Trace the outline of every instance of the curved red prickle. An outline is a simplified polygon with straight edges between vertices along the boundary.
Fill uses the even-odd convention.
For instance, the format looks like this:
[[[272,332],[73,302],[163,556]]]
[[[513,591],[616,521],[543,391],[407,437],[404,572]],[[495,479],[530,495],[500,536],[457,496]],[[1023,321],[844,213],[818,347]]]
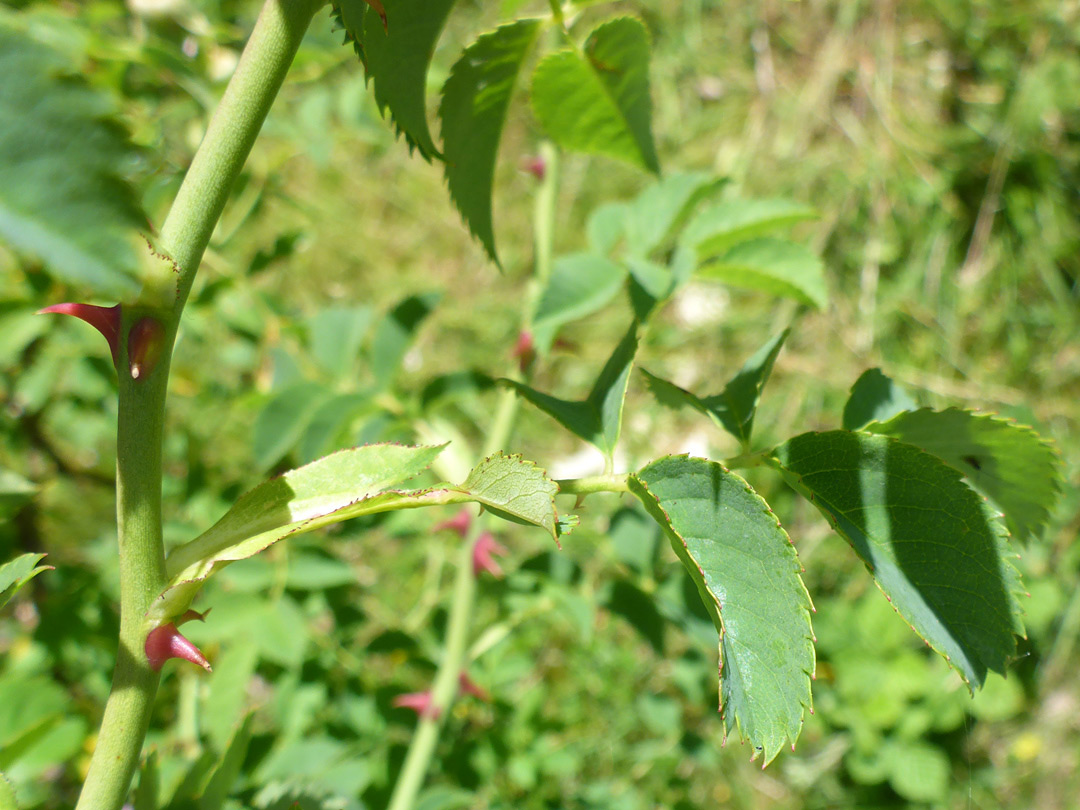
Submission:
[[[121,305],[118,304],[112,307],[104,307],[80,303],[61,303],[38,310],[36,314],[68,314],[80,319],[97,329],[107,339],[115,366],[119,345],[119,336],[121,317]]]
[[[128,337],[128,352],[130,367],[130,374],[133,379],[139,379],[152,371],[161,355],[164,347],[164,327],[157,319],[147,316],[139,319],[131,328]]]
[[[461,672],[459,676],[459,686],[462,693],[470,695],[482,701],[486,702],[490,700],[490,696],[488,692],[477,685],[465,672]]]
[[[156,628],[148,634],[145,644],[145,654],[152,670],[159,671],[167,659],[174,658],[180,658],[189,661],[202,667],[208,671],[212,671],[211,667],[199,649],[181,634],[174,623],[167,623]]]
[[[471,521],[471,514],[467,508],[461,510],[452,518],[436,525],[432,530],[435,531],[449,530],[455,532],[462,538],[466,537]]]
[[[501,578],[503,574],[501,567],[494,560],[492,555],[502,555],[506,553],[506,549],[495,540],[491,532],[485,532],[477,537],[473,549],[473,567],[475,576],[479,576],[480,571],[485,570],[497,578]]]
[[[426,717],[438,718],[440,711],[432,705],[432,697],[430,691],[415,693],[407,693],[396,696],[392,701],[393,707],[411,709],[416,712],[419,716]]]

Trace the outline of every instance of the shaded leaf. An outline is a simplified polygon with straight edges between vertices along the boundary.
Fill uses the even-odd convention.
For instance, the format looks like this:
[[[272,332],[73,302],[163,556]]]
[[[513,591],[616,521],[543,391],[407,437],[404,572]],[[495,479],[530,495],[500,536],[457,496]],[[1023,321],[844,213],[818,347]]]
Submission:
[[[301,382],[280,390],[266,404],[256,417],[253,433],[253,451],[255,464],[258,470],[269,469],[289,453],[305,433],[319,409],[333,396],[330,390],[317,383]]]
[[[604,255],[612,253],[620,241],[625,236],[626,222],[630,207],[629,203],[618,202],[603,204],[593,209],[586,223],[586,233],[589,246],[594,253]]]
[[[361,38],[367,75],[373,84],[376,102],[384,115],[389,111],[396,129],[427,159],[439,154],[431,136],[427,123],[425,97],[428,70],[435,47],[455,0],[385,0],[385,13],[381,16],[372,9],[363,16],[364,29]]]
[[[708,416],[720,427],[726,430],[738,439],[745,449],[749,448],[754,418],[762,389],[770,374],[774,363],[791,328],[774,336],[751,357],[720,394],[701,398],[642,369],[650,389],[661,404],[675,408],[689,406]]]
[[[134,236],[148,225],[134,189],[122,176],[124,166],[133,167],[137,154],[119,125],[107,116],[113,111],[105,96],[89,88],[63,54],[38,41],[9,14],[0,19],[0,74],[9,79],[0,83],[0,236],[17,250],[41,258],[49,272],[62,280],[113,297],[129,296],[139,291]]]
[[[944,656],[968,683],[982,684],[989,669],[1002,674],[1016,651],[1015,634],[1024,632],[1017,597],[1021,585],[1003,529],[985,502],[961,480],[960,474],[939,459],[915,447],[886,437],[843,431],[799,435],[777,448],[771,461],[782,472],[789,484],[813,503],[856,551],[896,610],[930,646]]]
[[[24,504],[30,500],[37,491],[38,487],[34,483],[12,471],[0,467],[0,520],[4,520],[15,514]]]
[[[342,446],[341,439],[355,419],[372,408],[371,397],[364,393],[334,395],[320,402],[311,414],[298,446],[298,454],[301,461],[306,463]]]
[[[444,151],[445,173],[452,199],[472,232],[481,242],[491,259],[498,263],[492,221],[492,190],[495,161],[510,99],[522,64],[541,28],[539,20],[519,20],[481,36],[468,48],[454,65],[444,86],[439,111]]]
[[[513,387],[522,397],[554,418],[569,430],[597,447],[610,460],[619,437],[623,407],[630,373],[637,347],[637,323],[635,322],[618,345],[602,370],[588,397],[582,401],[562,400],[536,390],[520,382],[506,379],[501,381]]]
[[[352,373],[358,358],[360,348],[372,321],[372,310],[365,306],[350,307],[334,307],[322,309],[314,316],[308,319],[311,353],[314,359],[324,371],[336,377],[341,377]]]
[[[0,608],[4,607],[29,581],[44,571],[53,570],[53,566],[39,566],[38,564],[46,555],[42,553],[28,553],[19,556],[0,566]]]
[[[752,199],[748,200],[728,200],[705,208],[693,217],[680,236],[680,242],[693,246],[700,261],[720,255],[738,243],[757,238],[776,230],[803,221],[817,217],[815,210],[801,203],[780,199]]]
[[[438,376],[427,383],[420,394],[421,408],[425,411],[437,402],[447,399],[477,395],[494,387],[495,381],[492,377],[482,372],[473,370],[462,370]]]
[[[378,384],[383,387],[388,386],[396,375],[421,323],[431,314],[441,297],[437,291],[406,297],[383,317],[376,328],[372,341],[371,360],[373,373]]]
[[[996,416],[951,408],[941,411],[926,409],[906,411],[884,422],[871,422],[865,429],[870,432],[893,437],[931,453],[962,472],[970,484],[1000,507],[1013,534],[1022,539],[1040,535],[1060,494],[1062,482],[1061,461],[1053,446],[1031,428]]]
[[[795,549],[766,503],[743,479],[711,461],[678,456],[657,460],[630,477],[630,488],[667,535],[671,545],[693,581],[719,633],[721,711],[727,729],[737,728],[768,764],[785,744],[794,744],[800,732],[804,709],[811,707],[810,678],[815,668],[810,617],[811,602],[801,579]]]
[[[554,506],[554,496],[558,491],[558,487],[542,469],[519,455],[505,455],[500,452],[484,460],[473,469],[459,490],[469,494],[470,498],[484,505],[488,511],[512,522],[540,526],[556,538],[556,512]]]
[[[822,260],[805,246],[792,242],[765,238],[738,244],[718,258],[707,262],[696,272],[700,277],[721,281],[732,286],[762,291],[775,295],[789,297],[819,309],[826,307],[828,297]]]
[[[629,17],[620,17],[604,23],[592,31],[582,50],[570,48],[549,54],[537,65],[532,78],[532,104],[538,121],[553,141],[567,149],[610,156],[655,173],[660,172],[651,130],[652,111],[648,71],[650,52],[648,32],[639,20]]]
[[[594,253],[578,253],[555,258],[547,286],[541,295],[534,319],[534,326],[540,351],[548,350],[559,328],[564,324],[598,311],[618,294],[626,277],[626,269],[614,261]]]
[[[886,421],[900,412],[914,410],[918,407],[908,393],[878,369],[874,368],[864,372],[853,385],[843,413],[842,426],[845,430],[857,430],[874,421]]]

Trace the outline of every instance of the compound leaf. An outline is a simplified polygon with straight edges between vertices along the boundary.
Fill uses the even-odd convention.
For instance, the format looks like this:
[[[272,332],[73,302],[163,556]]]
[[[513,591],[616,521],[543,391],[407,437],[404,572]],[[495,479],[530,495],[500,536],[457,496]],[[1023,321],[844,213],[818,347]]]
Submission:
[[[136,191],[122,178],[122,167],[134,165],[136,152],[119,126],[107,117],[111,107],[103,95],[89,88],[75,73],[67,58],[17,26],[11,14],[0,18],[0,76],[7,77],[0,84],[0,234],[14,249],[39,257],[53,276],[112,297],[129,296],[139,291],[133,236],[148,224],[138,205]]]
[[[651,390],[661,404],[675,408],[689,406],[712,418],[715,423],[735,436],[744,447],[748,449],[755,415],[761,392],[790,329],[785,329],[762,346],[743,366],[719,394],[701,398],[642,369]]]
[[[916,409],[917,405],[907,392],[879,370],[874,368],[864,372],[853,385],[843,413],[842,426],[845,430],[857,430],[874,421],[884,422],[899,413]]]
[[[505,379],[501,381],[511,386],[525,399],[554,418],[575,434],[596,446],[610,460],[619,438],[623,406],[637,345],[637,323],[635,322],[618,345],[602,370],[588,397],[582,401],[567,401],[545,394],[517,381]]]
[[[675,552],[695,583],[719,633],[721,710],[727,730],[736,728],[769,763],[785,743],[794,744],[801,728],[804,709],[811,707],[810,679],[815,667],[810,618],[811,601],[801,578],[795,549],[766,502],[743,479],[711,461],[680,456],[656,460],[629,478],[630,488],[667,535]]]
[[[0,608],[4,607],[26,584],[36,576],[46,570],[53,570],[53,566],[39,566],[38,564],[46,555],[42,553],[27,553],[17,557],[0,566]]]
[[[651,105],[648,70],[650,49],[648,32],[639,20],[629,17],[620,17],[602,24],[591,33],[583,49],[569,48],[549,54],[537,65],[532,78],[532,104],[538,121],[553,140],[567,149],[609,156],[658,174],[659,168],[651,130]]]
[[[917,447],[887,437],[844,431],[801,434],[776,449],[771,460],[792,487],[809,499],[852,546],[895,609],[932,648],[942,654],[967,682],[982,685],[989,669],[1003,674],[1016,650],[1015,634],[1024,632],[1017,596],[1021,586],[1003,528],[983,499],[962,481],[960,473]]]
[[[900,413],[887,421],[871,422],[864,430],[893,437],[931,453],[962,472],[970,484],[993,501],[1004,512],[1007,524],[1014,536],[1023,539],[1039,535],[1049,519],[1051,510],[1059,495],[1062,481],[1060,458],[1053,446],[1031,428],[991,415],[951,408],[941,411],[922,409]]]
[[[498,263],[492,221],[492,190],[495,161],[510,99],[522,64],[540,30],[540,21],[526,19],[502,26],[477,38],[454,65],[444,86],[439,111],[444,151],[445,173],[451,197],[471,231],[480,241],[493,261]]]
[[[704,264],[698,271],[699,276],[720,281],[733,286],[756,290],[791,298],[819,309],[826,307],[828,297],[822,260],[802,244],[769,238],[761,238],[737,244],[721,256]]]

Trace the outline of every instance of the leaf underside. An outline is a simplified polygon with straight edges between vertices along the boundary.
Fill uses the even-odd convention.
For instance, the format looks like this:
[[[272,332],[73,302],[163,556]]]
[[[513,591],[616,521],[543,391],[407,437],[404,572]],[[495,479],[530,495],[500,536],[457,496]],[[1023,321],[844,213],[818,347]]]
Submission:
[[[678,557],[694,581],[720,635],[720,708],[727,731],[736,727],[768,764],[785,744],[794,744],[801,729],[804,710],[811,706],[810,678],[815,667],[810,618],[811,601],[800,577],[800,568],[793,545],[764,500],[739,476],[710,461],[679,456],[657,460],[630,478],[630,487],[664,531]]]
[[[121,176],[122,167],[134,165],[137,153],[119,126],[107,117],[111,107],[104,96],[88,87],[73,71],[74,66],[61,53],[37,41],[28,33],[5,20],[0,20],[0,102],[0,236],[15,249],[40,258],[50,273],[65,281],[117,299],[139,291],[133,236],[148,223],[138,204],[136,191]]]
[[[799,435],[776,449],[770,463],[779,468],[790,485],[809,499],[852,546],[895,609],[930,646],[944,656],[969,684],[983,685],[988,670],[1003,673],[1016,651],[1015,635],[1024,633],[1017,595],[1022,591],[1004,529],[984,500],[961,480],[961,475],[939,459],[915,447],[887,437],[843,431]]]
[[[891,436],[935,455],[962,472],[970,484],[993,501],[1004,513],[1006,522],[1014,536],[1022,540],[1040,535],[1049,519],[1051,511],[1061,491],[1062,479],[1060,457],[1051,444],[1041,438],[1032,428],[992,415],[952,408],[941,411],[923,409],[900,413],[887,421],[870,423],[865,429],[872,433]]]
[[[526,19],[502,26],[480,37],[468,47],[452,68],[443,90],[439,111],[444,152],[445,173],[451,197],[474,236],[479,239],[491,259],[498,264],[492,220],[492,191],[495,161],[510,99],[522,64],[541,28],[540,20]]]
[[[568,48],[548,55],[537,65],[532,78],[532,105],[538,121],[551,138],[566,149],[609,156],[658,174],[659,164],[652,138],[648,67],[650,50],[648,32],[640,21],[631,17],[620,17],[602,24],[591,33],[582,50]]]
[[[904,411],[915,410],[918,406],[905,390],[875,367],[864,372],[853,385],[843,412],[842,427],[846,430],[857,430],[874,421],[883,422]]]

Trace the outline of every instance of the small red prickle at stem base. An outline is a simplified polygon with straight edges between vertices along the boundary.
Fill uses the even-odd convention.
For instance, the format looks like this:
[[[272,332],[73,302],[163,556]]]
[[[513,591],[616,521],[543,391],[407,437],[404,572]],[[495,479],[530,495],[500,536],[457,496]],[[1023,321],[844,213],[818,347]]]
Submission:
[[[117,361],[121,315],[121,305],[105,307],[81,303],[61,303],[38,310],[37,314],[68,314],[80,319],[97,329],[107,339],[115,366]]]
[[[167,660],[171,658],[181,658],[202,667],[208,671],[212,671],[211,667],[199,649],[181,634],[177,629],[175,624],[170,622],[154,629],[148,634],[145,644],[145,654],[152,670],[159,671]]]
[[[411,709],[416,712],[419,716],[437,719],[441,712],[438,708],[434,707],[432,703],[432,697],[430,691],[414,693],[407,693],[396,696],[392,702],[393,707]]]
[[[506,549],[496,541],[490,532],[485,532],[477,537],[473,549],[473,568],[475,576],[479,576],[481,571],[486,571],[496,578],[501,578],[503,574],[501,567],[494,561],[493,556],[506,554]]]
[[[128,352],[131,378],[136,379],[144,377],[152,371],[160,357],[164,347],[164,326],[156,319],[148,316],[139,319],[130,329],[128,337]]]

